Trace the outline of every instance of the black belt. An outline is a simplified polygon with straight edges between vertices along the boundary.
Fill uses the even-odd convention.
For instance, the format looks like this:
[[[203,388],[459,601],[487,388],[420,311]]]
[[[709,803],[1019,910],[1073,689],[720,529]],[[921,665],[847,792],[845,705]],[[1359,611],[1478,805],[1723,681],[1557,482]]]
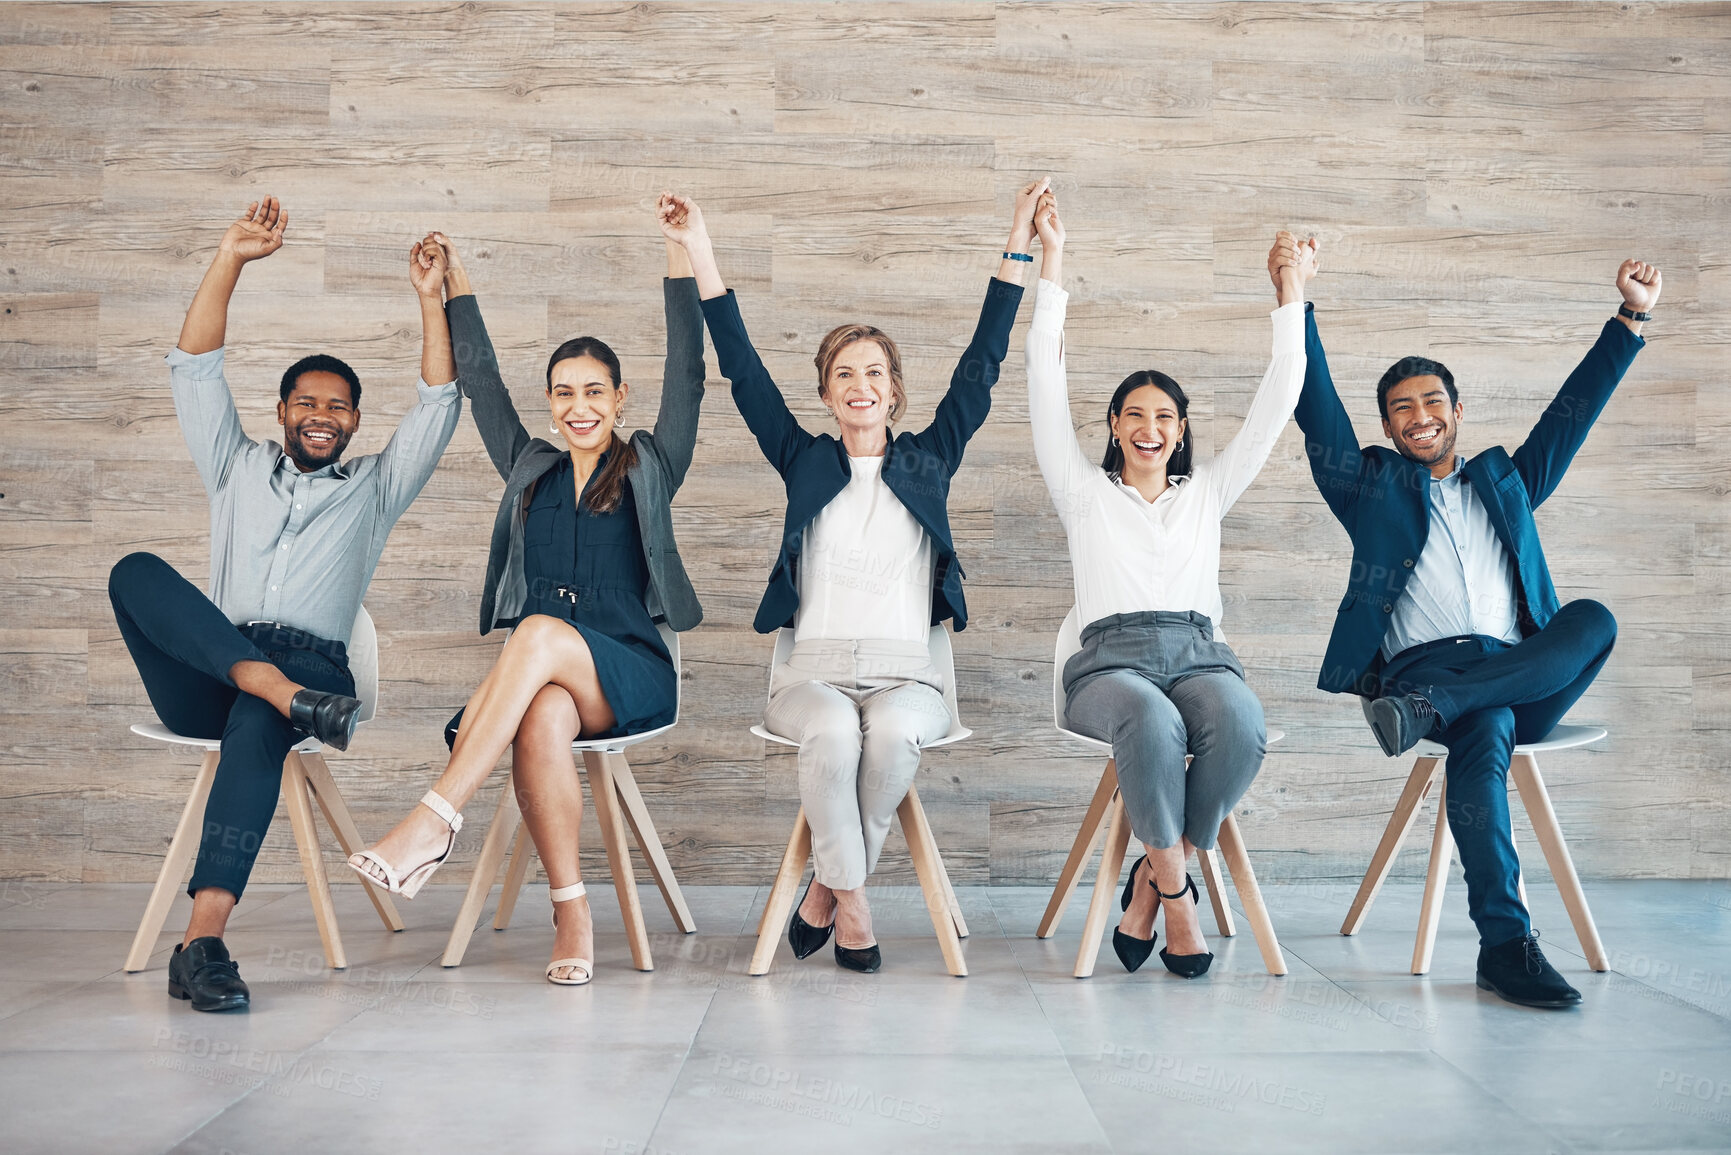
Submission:
[[[317,653],[347,670],[348,662],[344,643],[327,639],[303,630],[277,622],[260,620],[248,622],[236,628],[262,649],[301,649]]]

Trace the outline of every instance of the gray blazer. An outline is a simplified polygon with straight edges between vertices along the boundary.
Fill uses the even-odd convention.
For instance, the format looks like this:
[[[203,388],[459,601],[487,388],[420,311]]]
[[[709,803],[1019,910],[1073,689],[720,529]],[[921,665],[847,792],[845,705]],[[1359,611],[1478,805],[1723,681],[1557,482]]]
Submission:
[[[650,579],[646,602],[651,617],[682,633],[701,622],[702,610],[678,553],[669,508],[692,460],[704,386],[703,319],[695,279],[664,279],[667,348],[660,408],[653,432],[639,429],[629,437],[639,460],[629,473]],[[568,450],[528,434],[510,398],[474,295],[449,300],[447,309],[461,392],[470,399],[473,416],[494,465],[507,484],[493,527],[479,626],[483,635],[520,617],[528,595],[524,572],[524,529],[529,495],[542,475],[558,464]]]

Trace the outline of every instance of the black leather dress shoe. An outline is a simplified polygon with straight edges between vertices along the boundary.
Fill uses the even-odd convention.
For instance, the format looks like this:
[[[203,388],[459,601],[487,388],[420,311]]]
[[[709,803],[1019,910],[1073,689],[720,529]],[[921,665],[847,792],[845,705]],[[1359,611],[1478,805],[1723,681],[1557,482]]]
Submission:
[[[1438,721],[1436,710],[1426,698],[1416,693],[1402,696],[1380,698],[1371,702],[1370,719],[1373,732],[1386,755],[1392,757],[1403,753],[1431,734]]]
[[[1542,1008],[1567,1008],[1579,1005],[1583,997],[1548,962],[1538,945],[1539,933],[1535,932],[1491,947],[1481,947],[1478,960],[1476,982],[1478,988],[1490,991],[1505,1000],[1519,1005]]]
[[[239,977],[237,965],[232,961],[222,940],[216,937],[200,937],[188,944],[176,946],[169,965],[168,993],[174,998],[191,1001],[194,1010],[210,1012],[248,1008],[250,1000],[249,988]]]
[[[838,941],[834,948],[836,962],[841,967],[863,973],[876,973],[881,967],[881,953],[878,945],[874,944],[866,948],[845,948]]]
[[[829,939],[834,928],[833,915],[831,924],[821,927],[814,926],[805,921],[799,913],[797,905],[788,928],[788,940],[796,958],[803,960],[821,948]],[[810,884],[808,884],[807,896],[809,896]],[[800,906],[805,902],[802,896]]]
[[[345,752],[354,732],[363,705],[358,699],[339,694],[306,689],[296,692],[291,702],[289,717],[290,721],[325,744]]]

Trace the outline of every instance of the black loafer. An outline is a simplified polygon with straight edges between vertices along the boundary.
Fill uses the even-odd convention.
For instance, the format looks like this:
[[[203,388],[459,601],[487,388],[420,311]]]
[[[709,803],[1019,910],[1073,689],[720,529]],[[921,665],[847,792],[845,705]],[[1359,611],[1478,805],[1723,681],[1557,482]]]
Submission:
[[[1582,994],[1570,985],[1548,962],[1538,945],[1539,933],[1534,931],[1527,935],[1490,947],[1481,947],[1477,966],[1476,985],[1512,1003],[1539,1008],[1562,1009],[1578,1006],[1582,1001]]]
[[[339,694],[303,689],[295,694],[291,702],[289,718],[291,722],[323,743],[341,751],[345,751],[354,733],[362,706],[358,699]]]
[[[188,944],[176,946],[169,965],[168,992],[172,998],[191,1001],[194,1010],[207,1012],[247,1009],[250,1001],[249,988],[238,976],[238,966],[232,961],[222,940],[216,937],[200,937]]]
[[[845,948],[838,941],[834,948],[836,962],[841,967],[862,973],[875,973],[880,969],[882,960],[879,946],[875,944],[866,948]]]
[[[1431,734],[1437,723],[1438,715],[1429,701],[1417,693],[1402,696],[1378,698],[1372,702],[1370,708],[1370,719],[1373,732],[1386,756],[1394,757],[1405,752]]]

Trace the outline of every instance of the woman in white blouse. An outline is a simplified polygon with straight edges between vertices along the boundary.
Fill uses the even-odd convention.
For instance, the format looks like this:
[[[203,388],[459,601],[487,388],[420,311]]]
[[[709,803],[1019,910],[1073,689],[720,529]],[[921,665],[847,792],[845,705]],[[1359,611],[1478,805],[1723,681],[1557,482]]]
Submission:
[[[1164,911],[1170,948],[1159,951],[1166,968],[1188,979],[1205,973],[1211,961],[1197,915],[1197,892],[1186,866],[1195,848],[1212,848],[1220,824],[1260,770],[1265,740],[1262,709],[1231,649],[1220,639],[1220,521],[1261,469],[1297,403],[1305,372],[1303,286],[1316,269],[1316,246],[1281,232],[1268,256],[1268,269],[1277,291],[1272,359],[1241,428],[1216,456],[1197,457],[1184,392],[1170,377],[1153,369],[1134,372],[1116,389],[1108,409],[1110,439],[1101,465],[1091,464],[1077,443],[1069,407],[1063,356],[1063,325],[1067,295],[1059,285],[1064,229],[1049,193],[1035,212],[1044,260],[1026,352],[1032,429],[1038,461],[1068,538],[1083,646],[1062,671],[1068,727],[1112,745],[1127,818],[1147,853],[1133,867],[1121,903],[1126,912],[1113,947],[1128,970],[1136,971],[1154,950],[1156,910]]]

